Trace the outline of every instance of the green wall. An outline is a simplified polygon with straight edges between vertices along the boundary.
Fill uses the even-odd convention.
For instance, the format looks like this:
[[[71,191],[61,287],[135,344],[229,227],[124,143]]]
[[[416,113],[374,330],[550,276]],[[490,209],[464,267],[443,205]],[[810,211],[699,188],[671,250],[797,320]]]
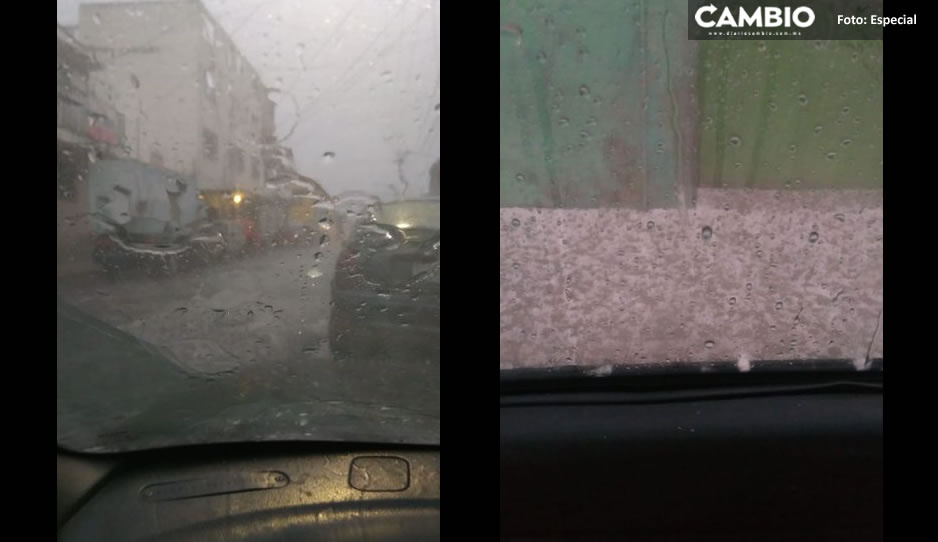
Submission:
[[[500,206],[668,208],[679,204],[679,194],[692,194],[693,187],[814,188],[882,188],[882,41],[779,41],[693,42],[687,40],[685,0],[526,0],[502,0],[500,6]]]
[[[749,41],[727,42],[702,42],[700,87],[702,92],[700,184],[704,186],[791,189],[820,188],[883,188],[883,170],[882,41],[853,42],[847,41]]]
[[[600,0],[577,2],[567,0],[514,2],[501,2],[500,63],[500,177],[502,206],[584,207],[609,206],[664,207],[677,204],[678,179],[691,179],[696,143],[693,133],[696,125],[696,43],[686,40],[686,2],[678,0],[642,1]]]

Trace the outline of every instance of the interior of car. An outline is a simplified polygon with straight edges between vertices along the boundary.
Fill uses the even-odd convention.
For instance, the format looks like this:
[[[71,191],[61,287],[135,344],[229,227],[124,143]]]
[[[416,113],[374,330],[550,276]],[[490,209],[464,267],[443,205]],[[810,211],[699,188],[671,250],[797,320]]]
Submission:
[[[319,540],[324,541],[378,540],[407,541],[440,540],[439,447],[382,447],[297,443],[260,443],[188,447],[109,455],[78,454],[59,449],[57,459],[57,520],[59,541],[144,540],[179,541],[239,541],[243,542]]]
[[[850,362],[799,363],[794,371],[788,363],[754,364],[749,372],[740,372],[734,364],[672,365],[665,374],[659,368],[635,366],[600,372],[575,368],[502,371],[500,410],[500,527],[502,540],[776,541],[807,540],[881,540],[883,536],[883,455],[882,360],[859,372]]]

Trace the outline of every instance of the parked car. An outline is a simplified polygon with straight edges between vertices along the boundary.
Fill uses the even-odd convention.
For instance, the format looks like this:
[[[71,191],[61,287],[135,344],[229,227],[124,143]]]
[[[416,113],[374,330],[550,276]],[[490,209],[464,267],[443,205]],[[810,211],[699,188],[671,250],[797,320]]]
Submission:
[[[197,194],[198,189],[194,180],[181,177],[174,172],[132,160],[99,160],[89,168],[88,184],[89,190],[88,201],[95,242],[92,255],[93,260],[110,272],[142,268],[152,270],[175,271],[181,259],[186,258],[193,247],[192,238],[201,235],[205,220]]]
[[[389,359],[418,362],[439,363],[440,346],[440,198],[399,201],[377,205],[370,220],[356,225],[342,249],[337,262],[332,288],[333,305],[330,324],[330,342],[332,354],[338,361],[381,360]]]

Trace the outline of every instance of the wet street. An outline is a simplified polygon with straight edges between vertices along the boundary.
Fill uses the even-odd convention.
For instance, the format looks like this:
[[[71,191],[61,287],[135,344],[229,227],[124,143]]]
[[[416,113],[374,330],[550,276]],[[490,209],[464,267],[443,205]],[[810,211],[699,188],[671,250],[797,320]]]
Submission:
[[[64,302],[144,341],[168,349],[187,372],[208,375],[230,372],[261,362],[275,362],[295,359],[300,356],[311,363],[329,358],[327,339],[331,280],[334,271],[335,251],[310,247],[280,248],[218,264],[184,270],[172,276],[148,276],[138,270],[128,270],[124,276],[109,278],[101,271],[58,280],[58,293]],[[322,254],[322,261],[316,261],[316,254]]]
[[[159,360],[140,363],[122,354],[123,347],[102,349],[105,355],[82,356],[59,352],[59,382],[60,440],[75,438],[75,448],[121,446],[123,442],[159,444],[146,438],[168,438],[173,445],[186,441],[180,428],[198,424],[198,442],[207,438],[243,440],[245,435],[268,434],[284,438],[343,439],[359,434],[379,435],[383,427],[399,427],[402,419],[421,438],[439,437],[439,365],[409,359],[333,360],[329,350],[330,288],[337,250],[308,247],[279,247],[215,265],[180,271],[172,276],[150,276],[135,271],[114,279],[98,272],[59,278],[57,290],[61,304],[141,342],[144,350],[157,352]],[[102,427],[94,438],[72,428]],[[71,349],[89,351],[91,343]]]

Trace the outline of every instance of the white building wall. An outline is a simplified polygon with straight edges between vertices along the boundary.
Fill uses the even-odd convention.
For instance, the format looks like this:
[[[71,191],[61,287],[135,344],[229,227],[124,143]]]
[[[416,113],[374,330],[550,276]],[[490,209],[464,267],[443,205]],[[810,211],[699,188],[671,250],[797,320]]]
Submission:
[[[92,90],[104,93],[125,117],[125,127],[131,156],[141,161],[169,168],[197,179],[202,190],[251,190],[262,185],[263,171],[255,179],[252,175],[251,156],[259,156],[258,144],[262,97],[257,74],[236,49],[225,33],[197,2],[183,1],[116,4],[82,4],[79,13],[79,35],[106,68],[91,75]],[[230,153],[229,149],[241,149],[243,168]],[[215,145],[207,147],[206,132],[214,134]]]

